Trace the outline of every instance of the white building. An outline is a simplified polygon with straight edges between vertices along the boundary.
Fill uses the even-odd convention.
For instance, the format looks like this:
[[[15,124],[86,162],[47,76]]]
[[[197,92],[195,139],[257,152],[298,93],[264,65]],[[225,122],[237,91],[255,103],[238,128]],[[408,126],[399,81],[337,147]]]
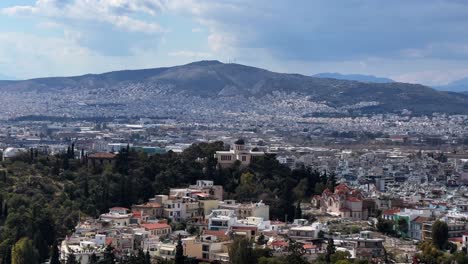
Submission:
[[[230,228],[231,226],[237,222],[237,217],[234,210],[220,209],[214,209],[208,217],[208,229],[211,230],[226,230]]]
[[[222,167],[222,168],[226,168],[231,166],[237,161],[239,161],[241,166],[247,166],[257,158],[265,155],[265,153],[261,151],[255,151],[246,149],[244,140],[240,139],[234,143],[234,148],[228,151],[216,151],[215,158],[217,159],[218,165]]]

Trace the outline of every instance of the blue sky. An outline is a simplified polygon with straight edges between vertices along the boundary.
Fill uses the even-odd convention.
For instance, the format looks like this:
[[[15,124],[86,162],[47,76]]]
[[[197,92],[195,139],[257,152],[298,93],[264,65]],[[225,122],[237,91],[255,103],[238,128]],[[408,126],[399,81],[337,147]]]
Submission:
[[[389,77],[399,81],[438,85],[468,76],[468,0],[305,0],[80,0],[0,0],[0,76],[13,76],[19,78],[30,78],[42,76],[60,76],[102,72],[114,70],[144,68],[176,65],[204,59],[229,60],[282,72],[295,72],[309,75],[320,72],[360,73]]]

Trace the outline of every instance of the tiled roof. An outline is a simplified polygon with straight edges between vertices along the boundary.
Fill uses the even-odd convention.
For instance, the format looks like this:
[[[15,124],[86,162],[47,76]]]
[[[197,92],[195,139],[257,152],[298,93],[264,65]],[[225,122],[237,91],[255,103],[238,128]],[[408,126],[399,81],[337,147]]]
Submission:
[[[170,228],[170,225],[162,223],[145,223],[147,224],[142,224],[141,226],[148,230],[163,229]]]

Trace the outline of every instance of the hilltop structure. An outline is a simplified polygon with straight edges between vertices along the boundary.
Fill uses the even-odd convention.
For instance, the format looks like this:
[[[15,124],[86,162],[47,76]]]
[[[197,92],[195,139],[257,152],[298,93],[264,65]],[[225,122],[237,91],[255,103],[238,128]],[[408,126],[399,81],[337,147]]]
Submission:
[[[254,151],[254,149],[247,149],[245,143],[244,139],[240,139],[235,142],[233,147],[228,151],[216,151],[215,158],[217,159],[218,165],[222,168],[226,168],[232,166],[237,161],[239,161],[241,166],[247,166],[256,159],[265,155],[265,153],[261,151]]]

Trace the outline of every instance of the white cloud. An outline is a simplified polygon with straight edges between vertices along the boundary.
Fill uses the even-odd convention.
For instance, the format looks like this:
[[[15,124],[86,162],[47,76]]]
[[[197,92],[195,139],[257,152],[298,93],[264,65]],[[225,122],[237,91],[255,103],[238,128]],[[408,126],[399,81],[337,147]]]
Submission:
[[[168,56],[175,57],[180,57],[197,58],[208,58],[213,56],[212,54],[205,52],[200,52],[181,50],[183,51],[178,51],[170,52],[169,51]]]
[[[158,1],[130,0],[74,0],[67,2],[62,2],[58,0],[39,0],[34,5],[28,6],[14,6],[1,9],[1,13],[12,16],[24,16],[28,15],[52,19],[63,20],[97,22],[107,23],[117,28],[132,32],[140,32],[149,34],[156,33],[161,33],[166,31],[162,26],[155,22],[151,22],[141,19],[137,19],[130,16],[136,13],[141,13],[155,15],[162,8]]]

